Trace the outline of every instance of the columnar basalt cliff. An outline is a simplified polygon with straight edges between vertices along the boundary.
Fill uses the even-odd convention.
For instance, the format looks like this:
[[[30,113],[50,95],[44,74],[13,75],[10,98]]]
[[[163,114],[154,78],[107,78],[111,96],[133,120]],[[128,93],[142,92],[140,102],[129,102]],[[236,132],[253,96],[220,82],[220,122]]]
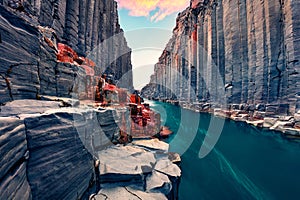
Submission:
[[[86,93],[87,71],[74,62],[58,62],[58,43],[68,44],[80,56],[88,58],[96,63],[95,74],[108,73],[114,75],[115,80],[119,80],[123,75],[127,73],[124,85],[130,89],[132,88],[131,64],[131,50],[127,45],[123,32],[118,23],[117,3],[112,0],[103,1],[93,0],[83,1],[75,0],[37,0],[31,1],[11,0],[0,0],[0,7],[0,159],[0,199],[76,199],[85,198],[89,191],[97,182],[97,170],[94,166],[95,157],[91,153],[111,144],[120,131],[117,124],[119,114],[114,110],[99,110],[86,107],[79,107],[79,92]]]
[[[113,145],[117,143],[128,143],[132,131],[131,112],[118,97],[113,107],[98,107],[101,102],[95,101],[102,74],[109,74],[107,81],[114,81],[117,85],[109,84],[105,85],[115,88],[127,98],[126,89],[119,89],[120,86],[132,90],[131,57],[131,50],[127,45],[123,32],[118,23],[117,4],[112,0],[52,0],[0,0],[0,165],[0,199],[89,199],[91,195],[95,199],[113,199],[120,198],[120,190],[127,199],[176,199],[180,174],[180,170],[176,163],[180,162],[179,155],[168,153],[168,145],[158,141],[140,141],[127,147]],[[124,159],[127,167],[124,171]]]
[[[300,77],[300,16],[298,11],[300,7],[300,2],[290,0],[284,1],[262,0],[192,0],[190,6],[184,11],[178,15],[176,26],[173,31],[173,35],[155,67],[155,73],[151,78],[151,82],[143,90],[144,96],[155,97],[156,99],[175,100],[191,103],[209,104],[214,107],[219,107],[224,109],[233,108],[242,110],[263,111],[270,114],[295,114],[300,108],[300,95],[299,91]]]
[[[57,48],[57,43],[60,42],[68,45],[77,52],[79,56],[87,57],[96,62],[95,74],[99,75],[104,72],[112,74],[117,81],[126,73],[126,80],[123,80],[122,86],[132,89],[131,60],[131,50],[128,46],[118,22],[117,3],[112,0],[105,1],[88,0],[90,1],[68,0],[57,0],[53,1],[45,0],[32,0],[28,1],[12,0],[2,0],[0,3],[1,14],[0,23],[0,52],[1,56],[0,61],[0,104],[13,100],[28,98],[36,98],[40,95],[65,96],[70,96],[74,89],[73,87],[76,74],[82,75],[77,66],[71,66],[67,64],[58,63],[56,58]],[[61,88],[63,82],[66,88]],[[65,77],[69,75],[69,79]]]

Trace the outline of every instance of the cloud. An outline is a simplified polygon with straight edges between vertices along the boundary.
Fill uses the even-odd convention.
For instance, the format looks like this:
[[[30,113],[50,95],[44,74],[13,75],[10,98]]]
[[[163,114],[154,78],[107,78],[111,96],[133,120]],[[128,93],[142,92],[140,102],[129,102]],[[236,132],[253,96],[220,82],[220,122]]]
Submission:
[[[190,0],[117,0],[119,5],[120,10],[121,9],[125,9],[129,10],[129,15],[134,16],[141,16],[148,17],[152,21],[157,22],[164,19],[167,16],[172,14],[176,12],[179,12],[183,10],[187,7],[189,6]]]

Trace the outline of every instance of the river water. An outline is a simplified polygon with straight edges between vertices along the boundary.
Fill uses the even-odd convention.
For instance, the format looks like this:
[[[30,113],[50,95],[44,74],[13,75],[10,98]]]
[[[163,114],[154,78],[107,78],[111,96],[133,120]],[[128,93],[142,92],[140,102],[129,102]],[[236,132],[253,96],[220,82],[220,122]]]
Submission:
[[[179,200],[223,199],[300,199],[300,143],[296,141],[287,139],[283,137],[278,133],[256,129],[246,124],[218,118],[216,118],[209,114],[202,114],[182,109],[180,107],[158,102],[150,102],[152,108],[161,113],[163,124],[169,127],[175,133],[167,141],[170,145],[170,151],[180,152],[182,160],[181,166],[182,172],[182,177],[179,190]],[[209,127],[215,124],[209,124],[213,121],[223,120],[224,125],[219,140],[210,153],[204,158],[199,159],[199,150]]]

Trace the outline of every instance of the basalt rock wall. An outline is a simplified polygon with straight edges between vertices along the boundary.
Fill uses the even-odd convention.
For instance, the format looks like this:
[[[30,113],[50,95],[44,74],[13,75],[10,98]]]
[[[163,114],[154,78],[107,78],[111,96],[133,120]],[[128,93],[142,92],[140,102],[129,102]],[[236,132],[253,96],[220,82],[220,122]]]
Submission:
[[[149,85],[144,88],[143,92],[144,96],[151,96],[160,99],[176,99],[181,101],[193,103],[198,102],[210,103],[222,107],[234,104],[258,106],[269,112],[282,113],[295,113],[300,107],[299,85],[300,81],[300,19],[299,14],[300,2],[289,0],[284,1],[260,0],[193,0],[188,8],[178,15],[176,26],[173,31],[173,35],[155,67],[155,72]]]
[[[127,109],[117,110],[112,109],[100,110],[83,107],[62,107],[66,104],[58,101],[24,100],[18,100],[8,103],[2,107],[0,114],[0,155],[1,159],[0,164],[0,199],[85,199],[93,192],[98,192],[96,186],[100,182],[96,175],[100,171],[95,167],[94,162],[99,159],[97,152],[110,146],[119,139],[119,125],[122,113],[129,115]]]
[[[131,50],[128,46],[118,21],[117,4],[114,0],[103,1],[93,0],[57,0],[53,1],[47,0],[30,0],[26,1],[16,0],[0,0],[0,7],[0,103],[2,104],[6,102],[18,99],[37,99],[40,95],[63,96],[70,96],[73,91],[72,86],[77,75],[80,77],[82,75],[79,71],[78,66],[65,66],[71,70],[67,70],[62,69],[62,64],[57,63],[56,55],[57,51],[56,44],[60,42],[68,45],[73,49],[81,56],[87,57],[96,62],[95,75],[103,73],[112,74],[116,80],[121,79],[126,73],[126,78],[122,79],[121,87],[126,87],[132,90],[131,57]],[[65,91],[62,91],[61,80],[57,80],[61,78],[66,79],[70,79],[69,82],[73,81]],[[68,72],[62,77],[60,71]]]

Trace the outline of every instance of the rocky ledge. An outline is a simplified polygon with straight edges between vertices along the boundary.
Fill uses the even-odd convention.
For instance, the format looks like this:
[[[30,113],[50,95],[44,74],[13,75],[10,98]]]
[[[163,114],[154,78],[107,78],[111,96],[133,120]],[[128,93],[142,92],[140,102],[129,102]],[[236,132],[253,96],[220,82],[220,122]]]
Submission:
[[[99,152],[100,166],[100,175],[101,189],[98,194],[93,196],[94,199],[151,199],[155,200],[162,199],[177,199],[178,186],[181,174],[181,170],[175,163],[179,161],[176,159],[172,159],[172,154],[168,153],[168,146],[167,144],[156,139],[151,140],[141,140],[135,141],[131,144],[124,146],[119,145],[110,147],[104,150]]]
[[[130,113],[124,108],[96,108],[72,99],[46,96],[40,98],[46,100],[18,100],[10,102],[1,107],[0,118],[0,199],[86,199],[92,194],[98,194],[93,198],[100,199],[106,196],[110,199],[124,198],[129,199],[172,199],[176,198],[180,174],[179,166],[172,164],[180,162],[180,157],[176,154],[167,153],[169,145],[157,140],[139,140],[127,145],[114,145],[120,137],[120,117]]]

